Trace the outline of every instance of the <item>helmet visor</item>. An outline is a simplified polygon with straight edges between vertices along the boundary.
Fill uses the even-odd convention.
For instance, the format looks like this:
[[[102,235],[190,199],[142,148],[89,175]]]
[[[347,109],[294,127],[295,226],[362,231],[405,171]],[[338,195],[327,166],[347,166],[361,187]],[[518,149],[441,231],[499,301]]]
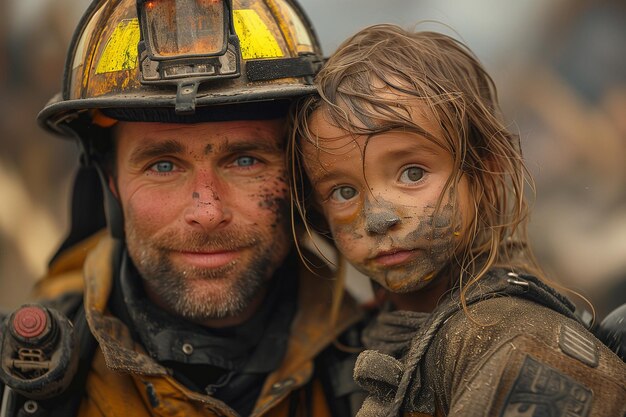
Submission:
[[[150,51],[154,58],[169,58],[181,56],[208,55],[215,55],[223,53],[227,47],[226,40],[226,25],[224,0],[144,0],[141,5],[146,21],[145,27],[146,31],[145,37]]]

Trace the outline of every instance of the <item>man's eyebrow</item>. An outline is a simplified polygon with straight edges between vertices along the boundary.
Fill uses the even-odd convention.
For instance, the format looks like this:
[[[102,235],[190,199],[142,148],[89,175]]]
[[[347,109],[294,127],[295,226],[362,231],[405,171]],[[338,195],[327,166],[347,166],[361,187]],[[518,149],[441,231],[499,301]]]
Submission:
[[[138,147],[131,153],[130,160],[131,164],[137,164],[148,159],[161,156],[168,154],[179,154],[185,152],[185,147],[179,141],[173,140],[167,140],[162,142],[152,143]]]
[[[234,142],[229,142],[224,145],[220,147],[220,151],[228,153],[244,153],[250,151],[255,151],[268,152],[272,153],[283,150],[283,147],[275,143],[268,143],[264,141],[256,140],[252,140],[248,141]]]

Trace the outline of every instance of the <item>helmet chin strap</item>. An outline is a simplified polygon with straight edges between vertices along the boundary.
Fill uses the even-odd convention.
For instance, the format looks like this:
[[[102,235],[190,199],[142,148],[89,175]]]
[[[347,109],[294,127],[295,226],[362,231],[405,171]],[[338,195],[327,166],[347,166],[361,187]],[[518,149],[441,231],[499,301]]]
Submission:
[[[72,190],[70,226],[68,233],[54,255],[50,259],[49,264],[51,265],[69,248],[88,238],[104,228],[108,228],[110,234],[117,239],[124,239],[124,227],[123,212],[119,202],[109,188],[107,175],[103,164],[98,162],[93,151],[88,151],[91,147],[89,141],[80,137],[96,139],[107,134],[103,130],[99,131],[92,126],[88,129],[82,129],[80,133],[75,131],[69,125],[65,125],[59,130],[64,134],[75,139],[81,152],[80,165],[77,171]]]
[[[123,211],[120,203],[117,197],[113,193],[109,186],[108,175],[99,163],[95,162],[94,165],[99,175],[102,186],[102,190],[104,198],[105,214],[107,221],[108,228],[112,237],[116,239],[124,240],[125,236],[124,229]]]
[[[109,185],[109,175],[100,160],[96,157],[91,145],[91,140],[110,140],[110,138],[101,138],[97,137],[108,135],[108,129],[100,128],[93,125],[84,132],[75,131],[71,129],[67,129],[78,141],[82,156],[80,163],[87,167],[92,166],[96,171],[100,180],[104,204],[104,210],[108,229],[113,238],[121,240],[125,240],[123,211],[119,201],[112,191]]]

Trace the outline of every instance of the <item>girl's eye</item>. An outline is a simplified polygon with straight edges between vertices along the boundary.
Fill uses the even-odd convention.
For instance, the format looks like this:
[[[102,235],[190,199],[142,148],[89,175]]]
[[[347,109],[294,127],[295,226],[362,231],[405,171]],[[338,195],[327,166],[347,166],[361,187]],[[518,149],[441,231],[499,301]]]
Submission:
[[[235,165],[241,167],[248,167],[254,165],[259,162],[259,160],[253,157],[249,156],[244,156],[237,158],[235,161]]]
[[[159,173],[166,173],[174,171],[175,166],[173,162],[167,161],[160,161],[152,165],[150,169]]]
[[[355,188],[348,186],[341,186],[334,189],[331,195],[331,199],[340,202],[344,202],[349,200],[353,198],[358,194]]]
[[[424,170],[419,167],[413,166],[409,167],[402,171],[400,178],[400,181],[404,183],[414,183],[422,179],[424,175]]]

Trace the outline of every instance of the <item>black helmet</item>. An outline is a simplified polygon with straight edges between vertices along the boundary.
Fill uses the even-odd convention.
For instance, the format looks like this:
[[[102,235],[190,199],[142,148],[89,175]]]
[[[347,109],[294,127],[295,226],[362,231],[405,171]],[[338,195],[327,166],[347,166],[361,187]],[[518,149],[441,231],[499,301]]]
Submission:
[[[70,234],[58,252],[105,226],[102,201],[103,189],[109,227],[114,237],[123,238],[123,220],[119,205],[108,190],[106,179],[96,155],[102,145],[110,144],[108,127],[117,120],[185,123],[215,120],[238,120],[275,118],[285,115],[290,100],[316,91],[311,81],[322,63],[321,50],[316,36],[305,14],[295,0],[94,0],[85,13],[76,30],[68,52],[62,91],[52,98],[38,115],[38,121],[47,130],[78,139],[83,151],[82,164],[75,183]]]
[[[227,117],[232,104],[265,103],[238,107],[252,109],[251,113],[267,107],[268,102],[285,101],[313,92],[312,77],[321,65],[321,53],[318,41],[306,16],[293,0],[96,0],[90,6],[77,27],[68,55],[62,92],[53,97],[40,113],[37,120],[47,129],[68,135],[67,127],[92,123],[100,114],[122,120],[184,122]],[[226,106],[216,115],[205,107]]]

